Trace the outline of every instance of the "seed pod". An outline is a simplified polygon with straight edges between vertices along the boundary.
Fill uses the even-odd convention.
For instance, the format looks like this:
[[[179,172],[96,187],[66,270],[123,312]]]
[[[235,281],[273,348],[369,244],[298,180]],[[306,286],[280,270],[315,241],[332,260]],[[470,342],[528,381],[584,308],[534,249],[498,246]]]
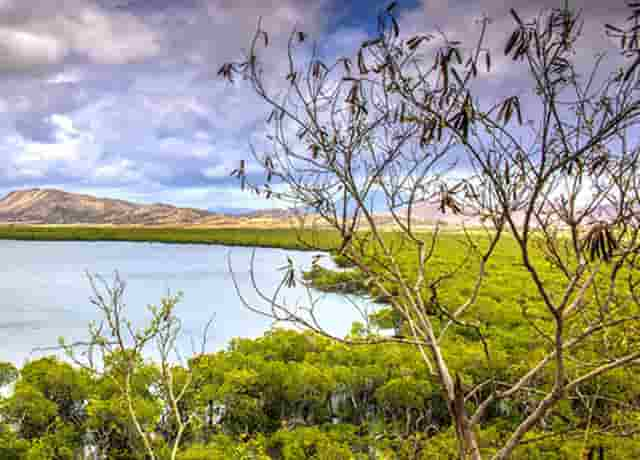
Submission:
[[[357,61],[360,73],[362,74],[366,74],[368,73],[368,69],[367,68],[364,60],[363,49],[361,48],[358,53],[357,57]]]
[[[505,55],[509,55],[511,52],[517,41],[520,36],[520,31],[518,28],[517,30],[513,32],[506,44],[504,52]]]
[[[394,35],[396,38],[398,37],[400,33],[400,29],[397,20],[396,21],[395,17],[391,16],[392,27]]]
[[[348,75],[349,74],[351,73],[351,60],[348,58],[343,58],[342,60],[346,71]]]

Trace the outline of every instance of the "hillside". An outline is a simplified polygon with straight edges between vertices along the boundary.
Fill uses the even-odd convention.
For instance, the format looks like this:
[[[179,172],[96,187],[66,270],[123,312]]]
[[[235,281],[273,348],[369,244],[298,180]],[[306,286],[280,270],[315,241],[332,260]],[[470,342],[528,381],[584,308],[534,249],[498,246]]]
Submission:
[[[295,212],[284,209],[260,210],[233,215],[192,208],[183,208],[161,203],[151,204],[140,204],[118,199],[100,198],[89,195],[72,193],[54,189],[35,188],[11,192],[0,200],[0,224],[57,225],[65,224],[78,225],[121,225],[126,226],[205,227],[217,228],[224,227],[288,227],[295,224]]]
[[[54,189],[34,189],[13,191],[0,200],[0,222],[9,223],[40,224],[110,224],[133,225],[182,225],[193,224],[214,214],[207,211],[189,208],[180,208],[166,204],[155,204],[149,205],[137,204],[122,200],[99,198],[88,195],[71,193]]]

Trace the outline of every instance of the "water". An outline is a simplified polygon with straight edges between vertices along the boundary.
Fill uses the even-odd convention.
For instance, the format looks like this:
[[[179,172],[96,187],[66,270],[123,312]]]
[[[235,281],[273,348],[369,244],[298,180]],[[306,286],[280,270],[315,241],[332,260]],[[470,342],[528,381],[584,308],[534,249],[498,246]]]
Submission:
[[[97,309],[88,301],[92,293],[85,270],[110,278],[116,269],[127,283],[125,298],[128,314],[134,323],[140,325],[148,318],[146,307],[149,303],[156,303],[168,292],[182,291],[184,296],[176,311],[183,324],[183,336],[179,343],[180,351],[186,355],[193,351],[193,343],[199,349],[203,328],[209,318],[214,317],[207,344],[207,351],[220,350],[234,337],[257,337],[270,328],[272,321],[246,309],[237,295],[227,263],[230,254],[235,275],[241,290],[251,305],[264,309],[267,305],[260,301],[251,283],[249,272],[252,248],[197,245],[175,245],[155,243],[97,242],[34,242],[0,241],[0,361],[9,361],[21,366],[27,360],[56,352],[33,349],[57,346],[59,336],[75,341],[85,339],[89,321],[100,319]],[[309,268],[314,253],[257,248],[254,269],[259,287],[271,296],[283,275],[278,269],[285,264],[289,255],[299,267]],[[334,294],[321,294],[314,292],[314,298],[321,297],[317,307],[319,322],[332,333],[343,336],[350,330],[352,321],[362,319],[347,297]],[[298,286],[282,293],[287,304],[308,305],[307,290]],[[331,262],[324,256],[325,265]],[[368,307],[360,300],[360,307]]]

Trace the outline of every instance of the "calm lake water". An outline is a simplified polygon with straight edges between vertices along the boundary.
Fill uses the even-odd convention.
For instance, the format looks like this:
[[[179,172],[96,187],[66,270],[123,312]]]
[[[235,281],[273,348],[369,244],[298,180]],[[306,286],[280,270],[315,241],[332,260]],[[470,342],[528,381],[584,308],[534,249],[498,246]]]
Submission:
[[[155,243],[97,242],[32,242],[0,241],[0,361],[11,361],[20,366],[27,360],[54,352],[33,352],[34,348],[55,346],[60,335],[72,340],[81,340],[86,337],[87,323],[100,318],[95,307],[89,301],[92,292],[85,274],[86,270],[111,278],[116,269],[127,283],[125,298],[130,318],[139,325],[147,318],[146,305],[159,301],[167,292],[183,291],[184,297],[177,310],[183,324],[184,336],[180,342],[181,353],[188,354],[192,349],[190,337],[200,338],[206,321],[214,314],[215,319],[209,334],[208,351],[220,350],[234,337],[257,337],[272,326],[270,321],[244,308],[235,290],[227,264],[227,255],[230,254],[235,274],[243,291],[252,304],[263,306],[251,285],[249,271],[252,248],[199,245],[175,245]],[[276,269],[286,264],[289,255],[299,267],[310,267],[313,253],[257,248],[254,268],[260,287],[272,294],[283,274]],[[321,322],[333,333],[344,335],[350,330],[351,322],[361,319],[347,298],[336,294],[315,294],[321,298],[317,308]],[[299,287],[283,291],[287,303],[308,302],[306,289]],[[330,265],[328,257],[324,257],[324,265]]]

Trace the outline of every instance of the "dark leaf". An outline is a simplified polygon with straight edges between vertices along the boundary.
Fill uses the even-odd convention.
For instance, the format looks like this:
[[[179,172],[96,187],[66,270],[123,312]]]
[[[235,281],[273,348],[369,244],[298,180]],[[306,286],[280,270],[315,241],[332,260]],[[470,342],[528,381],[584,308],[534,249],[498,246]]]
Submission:
[[[519,101],[520,100],[516,97],[514,97],[513,100],[514,105],[516,109],[516,113],[518,121],[518,122],[521,126],[523,122],[522,117],[521,109]]]
[[[627,70],[624,76],[624,80],[625,82],[629,80],[633,74],[640,63],[640,55]]]
[[[286,80],[290,82],[292,84],[294,84],[297,78],[297,72],[291,72],[293,73],[288,74],[286,78]]]
[[[617,249],[618,246],[613,235],[610,230],[607,226],[605,230],[607,240],[609,247],[613,249]]]
[[[451,70],[451,73],[454,77],[460,86],[460,87],[464,86],[462,80],[457,72],[454,67],[451,67],[450,72]]]
[[[507,55],[511,52],[517,41],[520,36],[520,30],[518,29],[513,32],[506,44],[504,54]]]
[[[430,37],[426,36],[417,36],[410,39],[406,42],[407,47],[412,51],[416,49],[423,41],[428,41]]]
[[[400,33],[400,29],[397,20],[392,16],[391,15],[391,19],[393,30],[395,37],[398,37]]]
[[[517,50],[514,54],[513,59],[516,60],[519,58],[524,58],[525,55],[528,49],[529,41],[526,39],[524,35]]]
[[[383,38],[381,37],[378,38],[370,40],[368,40],[362,43],[361,48],[365,48],[379,44],[383,42]]]
[[[505,100],[500,109],[497,116],[497,122],[499,122],[505,118],[505,114],[510,104],[510,99],[506,99],[508,100]]]
[[[519,25],[521,25],[523,24],[521,20],[514,9],[510,9],[510,13]]]
[[[462,64],[462,57],[460,52],[458,48],[452,48],[453,53],[456,57],[458,64]]]
[[[449,83],[448,64],[446,59],[442,59],[441,64],[441,72],[443,80],[443,87],[446,91],[448,89]]]
[[[513,106],[512,99],[509,99],[505,110],[504,117],[504,121],[505,125],[508,124],[511,118],[513,110]]]
[[[326,72],[326,66],[321,61],[317,61],[313,64],[312,69],[312,76],[317,79],[321,77],[323,68]]]
[[[343,61],[344,66],[347,73],[350,74],[351,72],[351,63],[350,59],[346,58],[344,58]]]
[[[465,141],[467,141],[468,137],[469,124],[469,120],[465,114],[462,118],[462,127],[461,125],[462,136]]]
[[[584,238],[584,243],[583,247],[588,247],[590,251],[590,260],[593,261],[597,258],[607,262],[609,262],[613,256],[613,251],[617,248],[617,244],[609,227],[606,223],[596,223],[591,229]]]
[[[610,24],[605,24],[605,28],[606,28],[613,31],[620,33],[624,33],[624,31]]]
[[[363,74],[367,74],[368,70],[365,64],[363,51],[364,50],[360,49],[357,56],[357,60],[360,73]]]

